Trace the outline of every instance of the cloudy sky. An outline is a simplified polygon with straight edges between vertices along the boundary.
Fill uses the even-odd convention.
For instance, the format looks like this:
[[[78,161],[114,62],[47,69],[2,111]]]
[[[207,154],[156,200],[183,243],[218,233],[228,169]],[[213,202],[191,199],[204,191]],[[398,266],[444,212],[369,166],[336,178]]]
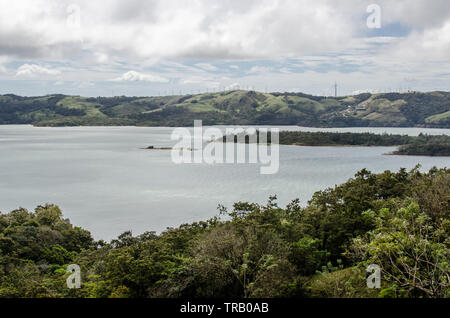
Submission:
[[[333,84],[337,82],[340,95],[364,91],[374,92],[415,90],[426,91],[450,89],[450,5],[448,0],[269,0],[100,0],[0,0],[0,94],[40,95],[59,93],[89,96],[134,95],[159,95],[213,91],[232,88],[254,89],[260,91],[299,91],[313,94],[330,95],[334,93]]]

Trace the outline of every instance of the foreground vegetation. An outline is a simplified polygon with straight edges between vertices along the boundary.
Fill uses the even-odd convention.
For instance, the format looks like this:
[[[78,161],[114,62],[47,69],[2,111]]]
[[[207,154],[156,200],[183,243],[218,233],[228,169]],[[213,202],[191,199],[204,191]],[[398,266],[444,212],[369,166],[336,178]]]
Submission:
[[[137,125],[142,126],[192,126],[194,119],[202,119],[204,125],[290,125],[325,127],[385,126],[396,127],[435,127],[450,128],[450,92],[367,94],[343,97],[314,96],[300,93],[263,93],[252,91],[235,90],[204,94],[157,97],[105,97],[89,98],[77,96],[53,95],[38,97],[23,97],[10,94],[0,96],[0,124],[31,124],[41,126]]]
[[[417,166],[414,170],[375,174],[363,169],[344,184],[315,193],[306,207],[301,207],[296,199],[284,208],[278,207],[275,197],[271,197],[266,205],[238,202],[230,212],[221,206],[219,216],[204,222],[183,225],[159,234],[148,232],[136,237],[127,231],[109,243],[101,241],[95,242],[87,231],[73,226],[63,218],[60,209],[53,205],[39,206],[33,213],[22,208],[0,216],[0,297],[450,297],[449,259],[450,255],[450,169],[434,169],[422,174]],[[382,269],[381,289],[366,288],[365,268],[370,264],[378,264]],[[80,289],[67,289],[67,264],[79,264],[82,272],[82,284]]]

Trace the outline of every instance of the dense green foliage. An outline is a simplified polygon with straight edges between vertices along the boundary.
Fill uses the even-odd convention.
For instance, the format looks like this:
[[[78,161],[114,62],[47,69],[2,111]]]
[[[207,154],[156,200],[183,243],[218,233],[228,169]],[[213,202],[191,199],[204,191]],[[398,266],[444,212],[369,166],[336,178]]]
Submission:
[[[6,215],[0,214],[0,297],[57,297],[64,294],[64,286],[65,264],[72,263],[80,252],[95,245],[89,232],[78,227],[73,227],[67,220],[63,219],[60,209],[55,205],[38,206],[33,214],[24,209],[15,210]]]
[[[443,135],[441,136],[435,136],[421,135],[413,139],[406,144],[401,146],[394,154],[405,155],[417,155],[440,156],[450,156],[450,136]]]
[[[279,144],[284,145],[317,146],[391,146],[410,144],[416,137],[405,135],[363,133],[358,133],[318,132],[288,131],[280,131],[279,136]],[[265,141],[268,143],[272,143],[271,134],[264,134],[260,137],[261,131],[256,129],[256,136],[253,135],[253,138],[244,131],[233,136],[223,136],[222,141],[226,142],[231,140],[235,142],[243,142],[247,143],[254,142],[260,143]],[[449,136],[444,136],[444,138],[450,138]]]
[[[230,212],[222,206],[218,216],[208,221],[184,225],[158,234],[150,232],[135,237],[128,231],[109,243],[93,241],[88,232],[70,225],[56,206],[49,205],[38,207],[34,213],[21,209],[0,216],[0,297],[450,297],[449,257],[450,253],[450,169],[433,169],[423,174],[416,168],[408,172],[404,170],[374,174],[364,169],[344,184],[315,193],[307,206],[303,208],[296,199],[284,208],[277,206],[276,197],[271,197],[266,205],[238,202]],[[365,269],[368,264],[378,264],[382,269],[382,289],[370,289],[366,287]],[[82,271],[82,285],[80,289],[68,289],[64,283],[68,275],[64,268],[71,263],[79,264]]]
[[[411,142],[415,137],[404,135],[385,134],[361,133],[344,133],[322,132],[292,132],[282,131],[280,133],[279,140],[280,144],[287,145],[328,146],[326,145],[338,146],[348,145],[369,146],[394,146],[407,144]]]
[[[42,97],[21,97],[12,94],[0,96],[0,124],[32,124],[42,126],[113,125],[168,126],[192,126],[194,119],[201,119],[205,125],[287,125],[345,127],[363,126],[438,127],[450,128],[450,93],[446,92],[389,94],[363,94],[347,97],[324,97],[295,93],[275,93],[267,94],[251,91],[223,91],[225,92],[178,96],[152,97],[109,97],[87,98],[78,96],[50,95]]]

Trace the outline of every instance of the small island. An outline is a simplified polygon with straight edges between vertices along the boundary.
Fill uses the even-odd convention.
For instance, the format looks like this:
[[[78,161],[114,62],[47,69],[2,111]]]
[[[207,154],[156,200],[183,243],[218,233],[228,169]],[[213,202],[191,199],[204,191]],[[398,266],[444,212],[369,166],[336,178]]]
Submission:
[[[193,148],[181,148],[167,147],[156,147],[151,145],[144,148],[140,148],[140,149],[149,150],[183,150],[194,151],[197,149]]]
[[[444,135],[435,136],[423,135],[419,135],[418,137],[414,137],[412,141],[404,145],[401,145],[397,150],[392,153],[394,155],[427,156],[450,156],[450,136]]]
[[[429,135],[421,134],[418,136],[414,136],[390,134],[356,133],[344,132],[346,133],[330,132],[313,132],[291,131],[281,131],[279,134],[279,145],[304,146],[364,146],[369,147],[376,146],[389,147],[396,146],[399,148],[389,155],[433,156],[450,156],[450,136],[446,135]],[[243,133],[231,136],[224,136],[221,141],[226,142],[232,140],[236,143],[241,140],[245,140],[245,143],[250,143],[250,136]],[[259,129],[256,133],[256,142],[260,143]],[[271,144],[271,137],[269,133],[267,136],[267,143]]]
[[[174,148],[170,147],[157,147],[150,145],[152,146],[149,146],[145,148],[141,148],[141,149],[150,150],[171,150]]]

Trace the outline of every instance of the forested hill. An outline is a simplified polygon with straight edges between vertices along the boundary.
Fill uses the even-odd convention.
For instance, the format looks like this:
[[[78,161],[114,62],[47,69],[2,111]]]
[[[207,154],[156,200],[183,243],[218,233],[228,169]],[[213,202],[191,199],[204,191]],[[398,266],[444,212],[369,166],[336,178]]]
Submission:
[[[89,98],[77,96],[51,95],[40,97],[23,97],[9,94],[0,96],[0,124],[31,124],[39,126],[117,125],[160,126],[191,126],[194,119],[202,119],[204,125],[292,125],[326,127],[378,126],[405,127],[429,127],[450,128],[450,92],[410,93],[363,94],[344,97],[324,97],[308,95],[300,93],[263,93],[252,91],[235,90],[222,92],[191,95],[155,97],[105,97]]]

